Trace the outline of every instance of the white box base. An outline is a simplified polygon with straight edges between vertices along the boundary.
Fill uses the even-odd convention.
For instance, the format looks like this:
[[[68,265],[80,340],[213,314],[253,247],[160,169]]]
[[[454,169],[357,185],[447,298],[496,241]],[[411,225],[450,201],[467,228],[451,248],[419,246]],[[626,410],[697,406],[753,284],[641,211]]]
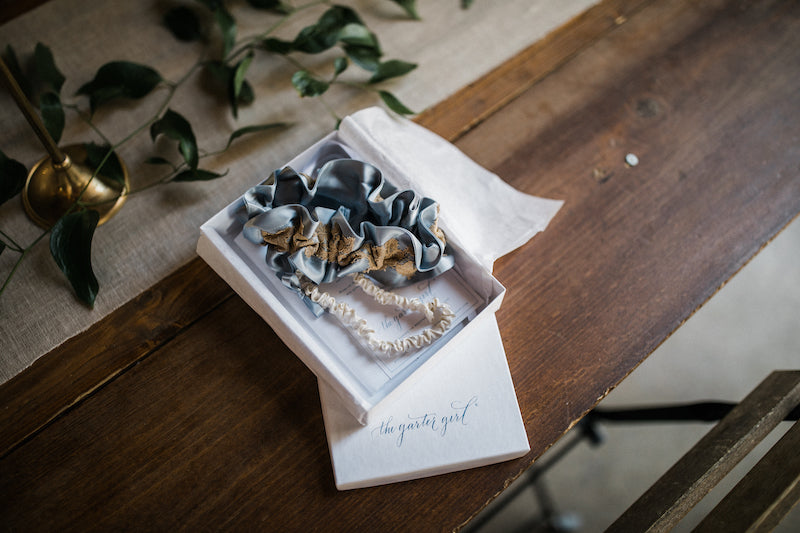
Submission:
[[[267,322],[294,353],[341,398],[343,406],[362,424],[368,423],[370,410],[415,382],[432,360],[447,355],[451,340],[472,329],[471,321],[484,313],[493,313],[499,306],[505,290],[453,237],[448,239],[449,249],[456,259],[456,267],[433,279],[424,287],[413,286],[397,291],[409,296],[427,292],[446,301],[452,297],[451,305],[457,313],[456,323],[449,333],[429,346],[386,361],[360,343],[334,318],[327,313],[316,318],[295,293],[286,288],[264,262],[265,249],[248,241],[241,235],[242,222],[236,216],[238,200],[203,224],[197,247],[198,254]],[[287,164],[295,169],[311,175],[327,160],[345,155],[368,162],[373,161],[349,146],[341,132],[333,132]],[[393,167],[390,161],[383,160],[380,168],[387,180],[399,188],[405,188],[412,180]],[[450,236],[448,221],[440,220],[440,227]],[[389,339],[402,336],[390,330]],[[392,319],[393,315],[382,311],[385,318]]]

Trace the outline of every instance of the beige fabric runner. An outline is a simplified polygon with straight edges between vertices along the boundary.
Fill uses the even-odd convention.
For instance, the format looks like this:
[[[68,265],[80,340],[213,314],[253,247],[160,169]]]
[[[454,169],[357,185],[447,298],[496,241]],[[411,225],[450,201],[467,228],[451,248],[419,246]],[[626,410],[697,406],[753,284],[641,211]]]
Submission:
[[[132,195],[116,217],[96,231],[92,251],[94,270],[102,286],[93,311],[76,301],[67,282],[50,257],[46,238],[31,251],[0,300],[0,383],[5,382],[62,342],[87,328],[194,257],[199,225],[281,164],[332,129],[336,124],[319,101],[301,100],[288,81],[296,68],[283,59],[259,56],[247,74],[256,94],[256,104],[242,109],[234,121],[226,107],[198,88],[196,80],[183,87],[170,106],[190,119],[201,148],[211,152],[222,147],[233,130],[252,124],[281,121],[294,123],[290,129],[244,138],[223,156],[202,162],[202,168],[229,172],[226,177],[207,183],[171,184]],[[402,11],[390,1],[362,0],[342,3],[354,6],[380,38],[386,59],[396,58],[420,64],[417,70],[384,86],[418,112],[442,100],[591,6],[595,0],[532,0],[476,1],[468,11],[460,10],[458,0],[419,0],[420,22],[403,19]],[[0,28],[0,45],[12,44],[20,57],[29,55],[38,40],[52,48],[58,68],[68,77],[61,96],[66,102],[85,101],[71,96],[105,62],[124,59],[153,66],[168,80],[178,80],[198,57],[200,47],[176,42],[160,24],[159,2],[54,0]],[[0,94],[0,150],[29,167],[45,153],[5,91]],[[96,114],[101,130],[115,142],[146,120],[161,102],[164,93],[158,91],[141,104],[117,105]],[[119,151],[130,168],[134,190],[161,175],[164,169],[140,163],[154,151],[147,132]],[[26,217],[17,198],[0,207],[0,228],[23,246],[33,241],[41,232]],[[325,98],[340,116],[379,102],[375,96],[336,86]],[[240,36],[254,35],[276,19],[268,13],[245,17],[235,10]],[[71,113],[61,144],[100,140]],[[317,9],[281,28],[279,35],[288,40],[321,14]],[[4,280],[18,256],[7,249],[0,257],[0,277]],[[178,160],[173,143],[163,143],[162,155]],[[300,58],[311,69],[319,63],[313,56]]]

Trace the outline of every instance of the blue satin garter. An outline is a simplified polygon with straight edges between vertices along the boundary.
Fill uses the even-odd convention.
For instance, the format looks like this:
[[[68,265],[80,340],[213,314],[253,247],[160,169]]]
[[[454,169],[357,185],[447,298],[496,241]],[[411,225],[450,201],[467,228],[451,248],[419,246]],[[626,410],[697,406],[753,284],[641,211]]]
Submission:
[[[266,246],[266,264],[286,285],[299,293],[317,316],[323,312],[320,306],[310,301],[300,289],[302,276],[317,285],[334,281],[344,276],[363,273],[387,288],[399,287],[433,277],[451,268],[454,263],[453,255],[446,253],[446,237],[438,225],[438,205],[434,200],[419,195],[412,190],[398,190],[385,180],[381,172],[370,164],[352,159],[335,159],[324,164],[313,178],[287,167],[275,172],[263,183],[248,190],[243,197],[238,213],[244,223],[243,234],[250,242]]]

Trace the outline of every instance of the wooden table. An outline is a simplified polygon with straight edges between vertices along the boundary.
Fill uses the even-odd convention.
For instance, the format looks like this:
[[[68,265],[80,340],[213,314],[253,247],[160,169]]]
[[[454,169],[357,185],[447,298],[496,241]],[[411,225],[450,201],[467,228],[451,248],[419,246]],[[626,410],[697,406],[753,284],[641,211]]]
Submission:
[[[528,456],[496,465],[420,480],[341,493],[334,486],[315,378],[248,307],[198,258],[85,332],[73,338],[0,388],[0,523],[10,530],[135,530],[418,531],[449,530],[462,526],[553,444],[800,212],[800,3],[793,1],[606,0],[417,119],[454,142],[465,152],[524,192],[567,201],[546,232],[496,263],[495,274],[509,290],[498,319],[532,449]],[[254,352],[245,344],[256,334],[262,347]],[[625,165],[628,153],[638,156],[638,166]]]

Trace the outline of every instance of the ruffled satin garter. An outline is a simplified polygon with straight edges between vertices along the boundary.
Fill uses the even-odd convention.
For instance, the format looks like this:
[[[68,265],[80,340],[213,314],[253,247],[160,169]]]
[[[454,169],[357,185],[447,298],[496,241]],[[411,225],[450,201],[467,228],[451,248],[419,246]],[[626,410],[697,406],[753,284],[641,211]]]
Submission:
[[[249,241],[266,246],[266,265],[281,278],[284,285],[296,291],[316,315],[328,311],[356,333],[371,349],[386,355],[398,355],[431,343],[445,333],[453,323],[454,315],[447,305],[435,299],[427,304],[416,298],[409,299],[377,286],[374,281],[388,289],[397,288],[433,277],[451,268],[454,263],[453,256],[445,253],[446,237],[438,225],[438,206],[432,199],[420,196],[412,190],[399,190],[384,180],[380,171],[370,164],[351,159],[336,159],[323,165],[314,178],[296,172],[289,167],[276,171],[263,183],[246,191],[239,209],[244,235]],[[391,305],[413,312],[424,313],[431,327],[420,333],[392,341],[378,339],[372,329],[345,302],[338,302],[318,286],[352,275],[355,283],[382,305]]]

